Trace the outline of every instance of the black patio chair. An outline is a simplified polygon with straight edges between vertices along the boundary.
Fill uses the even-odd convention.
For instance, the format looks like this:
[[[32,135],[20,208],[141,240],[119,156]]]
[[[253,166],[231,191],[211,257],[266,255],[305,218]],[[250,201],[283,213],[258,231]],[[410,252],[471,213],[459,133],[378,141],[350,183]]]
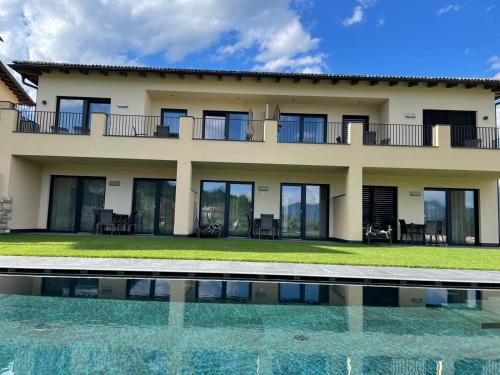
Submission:
[[[424,238],[425,244],[426,246],[430,244],[431,246],[434,242],[437,246],[438,244],[438,221],[432,220],[430,220],[426,222],[424,232]]]
[[[408,239],[410,236],[410,241],[413,242],[413,233],[409,230],[408,225],[407,225],[405,220],[403,219],[399,219],[400,229],[400,241],[403,241],[403,238],[404,236],[405,244],[408,244]]]
[[[110,234],[114,234],[115,228],[115,224],[113,218],[113,210],[106,209],[102,209],[100,213],[100,219],[98,225],[98,230],[102,235],[104,230],[110,230]]]
[[[260,225],[258,231],[259,239],[260,239],[263,232],[271,235],[273,240],[274,240],[275,234],[274,215],[272,214],[262,214],[261,216]]]
[[[135,233],[136,224],[137,214],[138,213],[137,210],[133,210],[135,211],[132,211],[125,225],[125,229],[126,231],[129,235]]]
[[[142,133],[138,132],[135,126],[131,127],[133,128],[134,136],[137,137],[146,137],[149,135],[146,133]]]
[[[167,126],[160,126],[160,125],[156,127],[156,132],[154,133],[155,137],[160,138],[167,138],[171,137],[170,128]]]

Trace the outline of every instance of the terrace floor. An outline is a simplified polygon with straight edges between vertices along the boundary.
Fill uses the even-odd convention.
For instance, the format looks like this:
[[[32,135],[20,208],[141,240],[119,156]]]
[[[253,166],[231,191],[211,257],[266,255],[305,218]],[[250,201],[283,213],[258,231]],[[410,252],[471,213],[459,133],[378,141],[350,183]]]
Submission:
[[[500,271],[500,248],[431,246],[372,245],[335,243],[336,242],[280,241],[236,239],[207,239],[148,236],[109,236],[42,234],[0,234],[0,255],[12,256],[62,257],[85,258],[124,258],[147,259],[196,260],[251,262],[293,263],[330,265],[375,266],[417,268],[479,270]],[[110,264],[107,260],[100,263]],[[0,267],[6,267],[0,262]]]

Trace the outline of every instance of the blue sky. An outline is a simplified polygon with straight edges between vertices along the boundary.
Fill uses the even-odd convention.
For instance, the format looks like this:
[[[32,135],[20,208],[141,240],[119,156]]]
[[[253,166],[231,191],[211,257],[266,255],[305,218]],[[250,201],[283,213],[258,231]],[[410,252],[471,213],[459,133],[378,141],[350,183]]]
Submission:
[[[408,75],[492,77],[500,75],[500,0],[215,0],[150,0],[146,1],[124,0],[0,0],[0,35],[5,41],[0,47],[0,58],[6,62],[16,59],[92,63],[246,70]]]
[[[500,73],[500,68],[493,69],[495,55],[500,57],[500,0],[472,0],[460,2],[433,0],[408,1],[404,0],[379,0],[362,9],[363,17],[361,21],[348,25],[344,21],[352,16],[356,7],[360,6],[361,2],[350,0],[333,1],[320,0],[293,7],[300,16],[301,22],[314,38],[320,38],[316,51],[324,54],[322,72],[400,75],[471,76],[491,77]],[[170,63],[170,65],[181,67],[200,67],[228,69],[252,69],[253,65],[252,56],[258,52],[251,49],[236,58],[216,58],[209,48],[193,54],[186,60]],[[155,55],[147,59],[148,65],[163,65],[164,61],[161,55]]]

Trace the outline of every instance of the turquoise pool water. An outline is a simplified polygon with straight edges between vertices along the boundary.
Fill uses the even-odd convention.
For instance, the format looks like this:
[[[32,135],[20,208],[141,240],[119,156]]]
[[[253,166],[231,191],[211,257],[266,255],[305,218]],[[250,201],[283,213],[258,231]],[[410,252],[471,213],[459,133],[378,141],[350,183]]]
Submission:
[[[489,291],[320,285],[174,280],[77,279],[0,277],[0,363],[0,374],[317,374],[374,374],[381,375],[430,374],[483,375],[500,374],[500,291]]]

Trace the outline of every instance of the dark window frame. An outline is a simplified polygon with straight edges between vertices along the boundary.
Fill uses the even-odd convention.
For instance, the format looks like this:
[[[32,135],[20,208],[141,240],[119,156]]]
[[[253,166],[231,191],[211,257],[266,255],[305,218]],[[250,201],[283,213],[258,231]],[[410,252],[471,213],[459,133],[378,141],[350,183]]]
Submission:
[[[229,111],[209,110],[203,110],[202,133],[202,139],[205,139],[205,135],[206,119],[207,116],[225,116],[224,131],[224,138],[222,139],[212,138],[208,138],[215,140],[234,140],[229,138],[229,125],[230,121],[229,114],[237,114],[241,115],[245,114],[249,117],[249,112],[239,111]]]
[[[224,212],[223,235],[224,237],[228,237],[229,233],[228,222],[229,224],[229,209],[228,209],[230,201],[230,184],[244,184],[252,186],[252,196],[251,215],[251,219],[253,220],[255,200],[255,182],[245,181],[241,181],[207,180],[200,180],[200,201],[198,213],[198,225],[201,221],[202,207],[202,199],[203,185],[205,182],[220,183],[225,183],[225,198],[224,203],[225,207]]]
[[[99,298],[99,278],[88,278],[88,280],[97,281],[97,294],[94,296],[75,296],[75,290],[77,286],[78,281],[83,278],[62,278],[59,280],[68,280],[69,284],[68,286],[70,291],[69,292],[68,298],[88,298],[95,299]],[[42,277],[41,290],[40,295],[44,296],[57,297],[52,295],[47,295],[47,281],[54,277]],[[59,297],[64,297],[62,296],[56,296]]]
[[[105,189],[104,194],[105,199],[107,191],[106,187],[107,177],[91,176],[86,176],[64,175],[51,175],[50,183],[50,187],[48,207],[47,228],[47,232],[64,233],[76,233],[80,232],[81,210],[82,206],[83,194],[83,180],[86,179],[104,180],[105,184],[104,185]],[[53,191],[54,179],[59,177],[72,178],[77,178],[77,188],[76,205],[76,209],[74,221],[73,225],[75,229],[72,231],[53,231],[50,229],[51,225],[51,218],[53,198]]]
[[[467,188],[450,188],[428,187],[424,187],[424,203],[425,201],[425,191],[445,191],[446,207],[446,237],[448,245],[473,246],[478,246],[480,243],[480,227],[479,223],[480,219],[479,215],[480,191],[479,189]],[[453,191],[474,191],[474,211],[475,221],[474,225],[475,235],[475,243],[471,245],[465,244],[458,244],[450,241],[452,230],[452,224],[450,219],[451,215],[451,201],[450,192]]]
[[[298,113],[297,113],[280,113],[280,117],[279,121],[281,124],[281,116],[294,116],[299,117],[299,139],[297,142],[289,141],[277,141],[280,143],[295,143],[318,144],[323,144],[327,143],[328,118],[327,114]],[[322,142],[304,142],[304,120],[309,117],[312,118],[318,118],[320,117],[324,119],[323,128],[323,138]],[[278,136],[279,139],[279,133]],[[282,120],[285,121],[287,120]]]
[[[188,111],[187,109],[183,109],[165,108],[161,108],[161,116],[160,123],[162,127],[165,127],[166,126],[164,122],[164,114],[167,113],[174,113],[183,112],[186,113],[182,116],[179,117],[187,117],[188,115]],[[178,130],[180,133],[180,123],[179,126],[179,130]]]
[[[329,238],[330,228],[330,185],[326,184],[308,183],[289,183],[285,182],[280,184],[280,227],[279,229],[280,233],[280,237],[282,237],[282,228],[283,206],[283,186],[299,186],[301,189],[301,215],[300,224],[301,228],[300,230],[301,234],[297,237],[285,237],[283,238],[297,239],[324,240]],[[325,238],[308,237],[305,235],[306,229],[306,194],[307,186],[320,186],[320,196],[322,187],[326,188],[326,194],[328,198],[327,207],[326,221],[327,235]]]
[[[94,103],[103,104],[109,104],[111,110],[111,99],[109,98],[85,97],[69,96],[56,96],[56,126],[59,126],[59,113],[69,113],[67,112],[60,112],[60,100],[83,100],[82,123],[82,128],[90,129],[90,105]]]
[[[170,182],[175,182],[177,188],[177,183],[176,179],[168,178],[140,178],[133,177],[132,202],[132,212],[136,210],[136,195],[137,181],[151,181],[156,182],[155,201],[155,209],[154,224],[153,235],[172,235],[174,234],[160,234],[159,227],[159,214],[161,198],[161,182],[165,181]],[[138,234],[150,234],[148,233],[142,233],[142,232]],[[174,202],[174,210],[175,208],[175,200]]]

